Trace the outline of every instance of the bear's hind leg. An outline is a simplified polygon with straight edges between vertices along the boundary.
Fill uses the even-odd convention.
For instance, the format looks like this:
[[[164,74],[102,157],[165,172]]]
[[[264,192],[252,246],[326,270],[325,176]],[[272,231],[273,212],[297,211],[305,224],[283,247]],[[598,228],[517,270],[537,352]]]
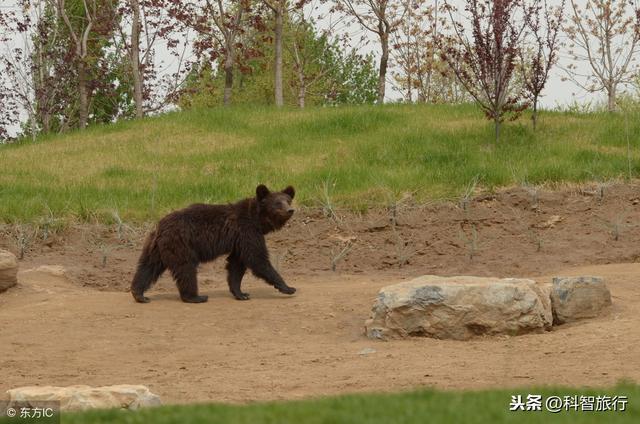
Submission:
[[[172,274],[176,282],[182,301],[188,303],[202,303],[208,301],[208,296],[198,296],[197,273],[196,265],[192,264],[185,264],[178,267],[171,269]]]
[[[236,300],[249,300],[249,294],[241,291],[241,285],[242,279],[247,269],[243,262],[234,254],[231,254],[227,259],[227,263],[226,268],[228,272],[227,279],[230,291]]]

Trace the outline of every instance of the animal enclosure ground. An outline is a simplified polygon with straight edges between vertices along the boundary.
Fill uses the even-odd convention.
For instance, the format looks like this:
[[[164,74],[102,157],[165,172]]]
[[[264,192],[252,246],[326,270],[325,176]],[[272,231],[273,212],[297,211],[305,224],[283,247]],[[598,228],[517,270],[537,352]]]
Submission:
[[[553,385],[574,386],[609,386],[624,378],[640,382],[640,203],[637,185],[581,187],[556,193],[519,188],[480,196],[465,202],[417,205],[407,201],[392,209],[380,209],[361,215],[337,211],[334,218],[317,211],[300,211],[289,226],[269,239],[273,260],[289,284],[300,290],[294,297],[287,297],[249,276],[242,287],[252,295],[250,302],[235,301],[227,291],[222,260],[200,267],[201,292],[209,295],[209,303],[195,305],[180,303],[174,284],[166,275],[150,293],[151,304],[135,304],[127,290],[145,231],[139,229],[110,226],[80,226],[35,240],[26,247],[18,286],[0,295],[0,367],[3,371],[0,392],[23,385],[73,385],[146,384],[167,403],[293,399],[351,392],[394,391],[426,386],[444,389],[488,388]],[[613,307],[607,316],[554,328],[552,332],[514,337],[487,337],[465,342],[423,339],[382,342],[365,339],[362,328],[379,287],[423,274],[461,274],[530,277],[545,283],[554,275],[603,275],[612,293]],[[41,265],[63,265],[68,278],[23,272]],[[15,227],[5,226],[0,241],[0,247],[16,251]],[[373,353],[361,354],[368,347]]]

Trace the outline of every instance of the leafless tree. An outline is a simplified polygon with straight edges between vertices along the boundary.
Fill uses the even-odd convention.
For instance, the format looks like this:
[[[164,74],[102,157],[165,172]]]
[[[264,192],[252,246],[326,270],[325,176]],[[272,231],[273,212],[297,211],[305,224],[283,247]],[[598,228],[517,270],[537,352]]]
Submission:
[[[565,70],[568,78],[585,90],[591,92],[606,91],[608,111],[616,110],[617,95],[620,85],[631,83],[638,71],[637,56],[640,50],[640,9],[636,0],[585,0],[584,6],[580,6],[576,0],[570,0],[572,16],[565,29],[568,39],[569,56],[574,60]],[[591,73],[580,73],[576,63],[587,63]]]
[[[378,95],[377,102],[380,104],[384,103],[386,84],[386,75],[389,62],[390,46],[390,38],[393,33],[397,31],[404,20],[408,10],[414,6],[411,0],[336,0],[336,10],[341,11],[358,23],[363,29],[377,35],[379,39],[381,50],[378,84]]]

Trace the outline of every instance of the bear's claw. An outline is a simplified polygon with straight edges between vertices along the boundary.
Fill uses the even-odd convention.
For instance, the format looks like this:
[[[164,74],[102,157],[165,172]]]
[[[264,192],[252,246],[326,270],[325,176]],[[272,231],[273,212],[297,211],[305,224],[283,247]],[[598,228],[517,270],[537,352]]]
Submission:
[[[150,299],[149,298],[144,296],[145,295],[137,294],[133,293],[133,296],[136,302],[141,303],[149,303],[150,301]]]
[[[183,302],[188,303],[202,303],[207,302],[208,298],[208,296],[204,295],[203,296],[183,297],[182,300]]]
[[[285,286],[283,287],[277,287],[277,288],[281,293],[291,295],[295,293],[296,291],[297,290],[293,287]]]

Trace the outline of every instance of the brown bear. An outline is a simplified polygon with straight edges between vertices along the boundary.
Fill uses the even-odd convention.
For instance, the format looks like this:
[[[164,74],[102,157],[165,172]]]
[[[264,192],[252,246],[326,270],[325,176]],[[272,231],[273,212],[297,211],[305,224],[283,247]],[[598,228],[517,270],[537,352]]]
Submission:
[[[234,204],[222,205],[194,204],[184,209],[173,212],[161,219],[156,228],[146,239],[131,286],[131,293],[137,302],[146,303],[150,301],[143,293],[152,286],[167,268],[175,279],[182,301],[190,303],[206,302],[209,297],[198,295],[197,268],[199,263],[211,261],[220,256],[228,254],[226,268],[228,272],[227,280],[231,294],[238,300],[249,300],[249,294],[241,292],[241,282],[247,268],[255,275],[285,294],[294,294],[296,289],[287,285],[270,262],[264,235],[283,227],[294,213],[291,203],[296,191],[290,185],[281,192],[271,192],[264,184],[256,187],[256,197],[242,200]]]

